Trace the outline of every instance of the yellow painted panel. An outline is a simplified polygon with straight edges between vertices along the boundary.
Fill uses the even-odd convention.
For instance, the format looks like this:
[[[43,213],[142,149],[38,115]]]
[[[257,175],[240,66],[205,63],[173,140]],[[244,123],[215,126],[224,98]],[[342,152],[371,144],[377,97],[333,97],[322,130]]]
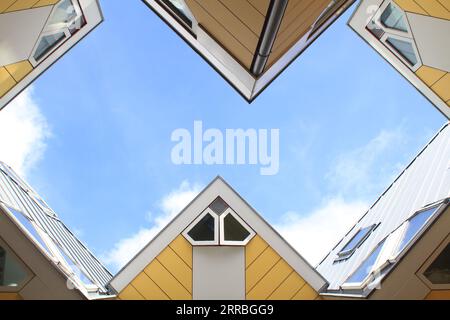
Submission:
[[[134,288],[147,300],[169,300],[168,296],[156,285],[155,282],[146,275],[145,272],[141,272],[131,283]]]
[[[17,293],[0,293],[0,300],[22,300],[22,297]]]
[[[189,3],[195,2],[208,12],[211,17],[212,17],[231,34],[243,45],[251,52],[255,52],[259,37],[260,34],[255,34],[219,1],[217,0],[201,1],[203,0],[189,0]],[[212,34],[217,35],[213,30],[209,30]]]
[[[413,0],[394,0],[402,9],[408,12],[416,13],[421,14],[428,15],[428,13]]]
[[[4,67],[0,67],[0,97],[4,96],[6,93],[16,85],[16,83],[13,78],[7,71]]]
[[[174,276],[169,273],[159,261],[155,259],[155,260],[148,265],[144,270],[145,272],[171,299],[176,300],[188,300],[192,299],[192,295],[176,280]]]
[[[288,300],[292,298],[305,284],[304,278],[300,277],[295,271],[290,274],[276,290],[269,296],[268,300]]]
[[[125,289],[124,288],[118,296],[120,300],[144,300],[144,298],[132,285],[128,285]]]
[[[267,247],[261,255],[247,268],[246,273],[246,293],[248,293],[276,263],[280,260],[280,256],[270,247]]]
[[[247,295],[247,299],[254,300],[263,300],[268,298],[274,291],[294,270],[281,258],[275,265],[251,290]]]
[[[192,269],[172,250],[169,246],[163,251],[161,252],[157,259],[191,294],[192,292]]]
[[[9,12],[14,11],[29,9],[33,7],[39,0],[17,0],[16,2],[5,10],[5,12]]]
[[[249,3],[263,15],[266,16],[268,10],[269,4],[270,3],[269,0],[248,0]]]
[[[220,0],[223,4],[225,6],[255,34],[259,36],[261,33],[265,20],[265,15],[262,14],[254,7],[247,1],[225,0]]]
[[[430,87],[433,85],[446,74],[446,72],[439,69],[434,68],[426,66],[422,66],[416,71],[416,75],[426,84]]]
[[[450,12],[448,12],[446,8],[439,2],[435,0],[415,0],[430,16],[437,17],[445,19],[450,19]]]
[[[7,70],[12,76],[16,82],[20,81],[33,70],[33,68],[30,62],[26,60],[13,64],[12,64],[5,66]]]
[[[442,98],[442,100],[446,101],[450,100],[450,73],[448,73],[438,81],[432,86],[432,90],[438,95]]]
[[[16,0],[1,0],[0,3],[0,12],[4,12],[7,8],[11,6]]]
[[[425,299],[428,300],[450,300],[450,290],[434,290],[429,293]]]
[[[192,247],[190,243],[181,235],[179,235],[169,246],[177,253],[190,268],[192,268]]]
[[[260,236],[256,235],[247,245],[245,249],[246,253],[246,268],[264,251],[268,246],[268,245]]]
[[[294,300],[312,300],[316,299],[318,295],[317,293],[310,285],[306,284],[300,289],[300,291],[291,299]]]
[[[441,0],[440,2],[449,12],[450,10],[450,1],[448,0]]]
[[[41,0],[37,2],[33,7],[40,7],[49,5],[53,5],[60,1],[61,0]]]
[[[248,69],[250,69],[253,58],[254,53],[249,50],[241,43],[223,26],[206,11],[203,7],[199,5],[197,1],[193,0],[185,0],[194,16],[199,23],[216,41],[230,52],[232,56],[236,59]]]

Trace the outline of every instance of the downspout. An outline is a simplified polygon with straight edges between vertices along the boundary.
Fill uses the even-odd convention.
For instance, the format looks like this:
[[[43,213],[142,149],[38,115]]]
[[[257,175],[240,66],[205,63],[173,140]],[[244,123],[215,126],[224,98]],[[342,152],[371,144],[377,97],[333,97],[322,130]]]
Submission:
[[[254,58],[251,67],[251,73],[256,77],[260,76],[263,72],[265,68],[274,43],[280,26],[289,0],[271,0],[269,6],[264,25],[259,40],[258,45],[256,49]]]

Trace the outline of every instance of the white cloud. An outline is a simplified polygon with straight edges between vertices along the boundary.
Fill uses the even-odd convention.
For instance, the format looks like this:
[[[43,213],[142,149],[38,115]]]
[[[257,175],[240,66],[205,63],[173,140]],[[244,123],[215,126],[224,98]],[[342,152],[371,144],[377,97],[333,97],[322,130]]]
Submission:
[[[346,233],[350,228],[365,211],[368,207],[368,203],[361,201],[347,202],[343,199],[338,197],[329,199],[323,203],[320,207],[305,215],[301,215],[295,212],[289,212],[283,215],[280,222],[275,227],[286,240],[313,266],[317,265],[331,249]]]
[[[153,224],[147,228],[142,228],[134,234],[117,242],[110,251],[104,254],[102,260],[113,268],[118,270],[122,267],[132,258],[151,240],[157,235],[159,231],[163,228],[200,192],[201,188],[195,184],[193,185],[186,181],[183,181],[179,187],[162,198],[158,205],[159,205],[161,212],[153,219],[153,214],[149,213],[146,214],[146,218]]]
[[[336,159],[333,166],[328,171],[326,177],[332,191],[324,197],[321,205],[308,214],[302,214],[295,212],[289,212],[283,215],[276,228],[291,244],[297,251],[313,265],[317,265],[333,247],[350,229],[366,211],[379,190],[385,188],[402,167],[398,164],[392,164],[388,153],[399,148],[406,139],[403,131],[400,127],[393,130],[383,130],[365,145],[341,154]],[[349,194],[352,200],[348,200]]]
[[[382,161],[388,158],[388,152],[400,147],[406,141],[406,135],[400,127],[393,130],[383,130],[375,137],[369,141],[366,145],[344,153],[337,157],[335,164],[328,172],[327,178],[332,188],[338,191],[339,195],[349,193],[354,197],[363,195],[366,196],[380,187],[384,187],[388,180],[392,178],[393,174],[397,173],[399,168],[399,164],[393,164],[389,161]]]
[[[28,88],[15,98],[10,104],[0,111],[0,160],[8,164],[20,175],[25,176],[29,171],[43,156],[46,146],[46,141],[50,136],[50,130],[46,120],[33,96],[33,88]]]

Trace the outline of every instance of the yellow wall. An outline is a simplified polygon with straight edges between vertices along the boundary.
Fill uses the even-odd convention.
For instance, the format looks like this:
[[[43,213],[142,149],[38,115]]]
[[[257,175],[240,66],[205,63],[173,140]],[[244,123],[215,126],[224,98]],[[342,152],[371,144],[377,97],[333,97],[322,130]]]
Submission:
[[[10,90],[27,75],[34,69],[29,61],[25,60],[17,63],[5,66],[0,66],[0,98],[6,94]]]
[[[415,13],[440,18],[446,19],[450,19],[450,2],[446,0],[394,0],[404,11]]]
[[[53,5],[59,1],[60,0],[1,0],[0,3],[0,13],[12,12],[13,11],[24,10],[39,7],[50,5]]]
[[[246,297],[250,300],[313,300],[318,298],[318,293],[296,272],[260,237],[257,234],[249,243],[246,247]]]
[[[0,300],[22,300],[21,296],[17,293],[0,293]]]
[[[429,293],[425,299],[428,300],[450,300],[450,290],[434,290]]]
[[[444,101],[450,106],[450,73],[442,70],[426,66],[422,66],[416,71],[416,75],[429,87]]]
[[[187,300],[192,298],[192,246],[181,234],[165,249],[126,287],[119,293],[118,298],[124,300],[159,300],[170,299],[177,300],[182,299]],[[246,298],[252,300],[270,299],[275,300],[311,300],[318,299],[318,293],[299,275],[259,236],[255,236],[246,247]]]
[[[184,237],[180,235],[165,249],[124,289],[118,295],[119,299],[126,300],[187,300],[192,299],[192,246]]]

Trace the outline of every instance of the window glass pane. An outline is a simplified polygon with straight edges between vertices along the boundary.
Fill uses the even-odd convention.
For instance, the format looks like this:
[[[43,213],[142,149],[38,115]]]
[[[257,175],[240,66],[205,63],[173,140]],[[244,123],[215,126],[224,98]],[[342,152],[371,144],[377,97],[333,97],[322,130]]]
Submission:
[[[373,225],[365,228],[363,228],[359,231],[357,233],[345,246],[341,251],[341,253],[344,252],[354,250],[357,246],[368,234],[373,228],[374,227]]]
[[[188,235],[195,241],[214,241],[215,239],[215,219],[208,212],[188,233]]]
[[[397,30],[407,32],[407,25],[402,11],[396,7],[391,4],[388,5],[388,6],[382,14],[380,19],[384,26]]]
[[[436,259],[427,269],[424,274],[432,284],[450,284],[450,243],[445,248],[439,255]]]
[[[17,219],[24,228],[32,235],[35,240],[39,242],[44,249],[49,253],[49,252],[48,248],[35,228],[31,223],[29,219],[23,214],[21,212],[9,207],[8,208],[8,209]]]
[[[351,283],[359,283],[365,280],[365,279],[371,272],[374,265],[383,246],[384,242],[384,239],[376,248],[366,259],[361,265],[355,272],[346,282]]]
[[[17,287],[21,285],[23,281],[27,278],[27,273],[25,269],[17,259],[8,251],[0,245],[0,286]]]
[[[386,41],[404,58],[413,66],[417,64],[417,58],[414,51],[412,44],[408,41],[405,41],[394,38],[389,37]]]
[[[250,232],[237,221],[233,215],[229,214],[224,218],[224,240],[227,241],[242,241],[246,239],[250,234]]]
[[[37,61],[41,59],[44,56],[55,46],[62,40],[66,37],[64,32],[60,32],[55,34],[43,36],[40,40],[40,41],[36,50],[33,57]]]
[[[407,223],[407,229],[404,236],[402,241],[399,247],[398,252],[401,252],[408,244],[411,240],[422,228],[426,222],[436,211],[438,207],[435,207],[421,212],[412,217]]]
[[[63,23],[67,23],[69,22],[77,16],[77,14],[71,0],[62,0],[55,10],[50,18],[49,22],[50,26],[52,24]]]
[[[210,204],[209,208],[219,215],[223,213],[225,210],[229,208],[228,204],[220,197],[218,197]]]

